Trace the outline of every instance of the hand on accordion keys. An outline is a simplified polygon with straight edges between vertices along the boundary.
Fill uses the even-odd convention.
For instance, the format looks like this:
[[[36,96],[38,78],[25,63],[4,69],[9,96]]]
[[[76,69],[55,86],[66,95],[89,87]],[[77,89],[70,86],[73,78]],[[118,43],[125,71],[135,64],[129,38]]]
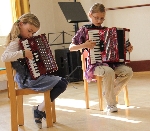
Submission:
[[[96,44],[97,43],[91,40],[87,40],[83,45],[84,45],[84,49],[85,48],[93,49]]]
[[[130,45],[126,47],[126,49],[128,52],[132,52],[133,48],[133,47],[130,42]]]
[[[25,50],[25,57],[29,58],[27,59],[32,59],[33,57],[32,51],[28,50]]]

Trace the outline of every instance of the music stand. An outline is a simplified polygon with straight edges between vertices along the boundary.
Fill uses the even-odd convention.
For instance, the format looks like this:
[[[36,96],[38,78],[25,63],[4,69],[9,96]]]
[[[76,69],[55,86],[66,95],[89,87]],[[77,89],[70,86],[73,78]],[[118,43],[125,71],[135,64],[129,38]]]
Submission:
[[[78,23],[81,22],[89,22],[88,18],[80,2],[58,2],[59,5],[68,23],[76,23],[75,29],[75,33],[78,29]]]
[[[78,25],[79,22],[89,22],[89,20],[80,2],[58,2],[59,5],[68,23],[75,23],[75,34],[79,28]],[[66,77],[69,78],[70,78],[70,77],[77,69],[81,69],[81,66],[83,65],[79,66],[78,66]],[[77,59],[78,65],[80,64],[79,63]],[[78,55],[77,58],[80,58]]]

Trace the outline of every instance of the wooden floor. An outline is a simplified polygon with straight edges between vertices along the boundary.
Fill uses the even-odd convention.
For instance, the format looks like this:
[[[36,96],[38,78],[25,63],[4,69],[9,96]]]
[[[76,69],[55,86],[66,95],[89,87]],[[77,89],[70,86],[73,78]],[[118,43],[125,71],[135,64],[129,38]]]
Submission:
[[[19,127],[19,131],[146,131],[150,131],[150,126],[149,128],[150,122],[150,72],[141,72],[135,73],[133,77],[129,83],[128,86],[130,105],[129,107],[124,107],[123,93],[122,91],[119,95],[118,113],[113,113],[109,114],[105,111],[99,111],[98,101],[97,88],[95,83],[90,83],[89,91],[90,93],[90,103],[91,109],[85,109],[84,95],[83,82],[70,83],[66,91],[62,94],[56,99],[56,113],[57,121],[52,128],[46,128],[46,123],[43,119],[43,129],[39,130],[34,123],[32,111],[32,106],[37,105],[42,102],[43,98],[42,94],[25,96],[24,99],[24,107],[25,121],[25,125]],[[9,100],[7,96],[7,91],[3,92],[0,92],[0,131],[11,131],[10,122],[10,113]],[[106,103],[104,106],[106,107]]]

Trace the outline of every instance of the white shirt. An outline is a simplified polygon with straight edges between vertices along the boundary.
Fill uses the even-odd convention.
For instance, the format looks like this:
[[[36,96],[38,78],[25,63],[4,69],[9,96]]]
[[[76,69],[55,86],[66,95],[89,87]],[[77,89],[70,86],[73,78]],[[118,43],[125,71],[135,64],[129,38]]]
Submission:
[[[16,38],[14,41],[10,42],[10,43],[7,47],[3,54],[2,53],[1,60],[4,62],[8,62],[15,61],[20,58],[23,58],[23,53],[21,49],[20,48],[19,42],[19,38]]]

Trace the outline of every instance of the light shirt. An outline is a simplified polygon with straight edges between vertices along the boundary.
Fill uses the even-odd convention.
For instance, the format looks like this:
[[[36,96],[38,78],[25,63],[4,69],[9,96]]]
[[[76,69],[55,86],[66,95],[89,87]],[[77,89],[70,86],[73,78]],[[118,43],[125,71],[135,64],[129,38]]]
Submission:
[[[15,61],[20,58],[24,58],[23,55],[23,53],[20,47],[19,42],[20,39],[18,38],[17,37],[14,41],[10,42],[10,43],[6,48],[6,49],[3,54],[2,53],[1,60],[4,62],[10,62]]]

